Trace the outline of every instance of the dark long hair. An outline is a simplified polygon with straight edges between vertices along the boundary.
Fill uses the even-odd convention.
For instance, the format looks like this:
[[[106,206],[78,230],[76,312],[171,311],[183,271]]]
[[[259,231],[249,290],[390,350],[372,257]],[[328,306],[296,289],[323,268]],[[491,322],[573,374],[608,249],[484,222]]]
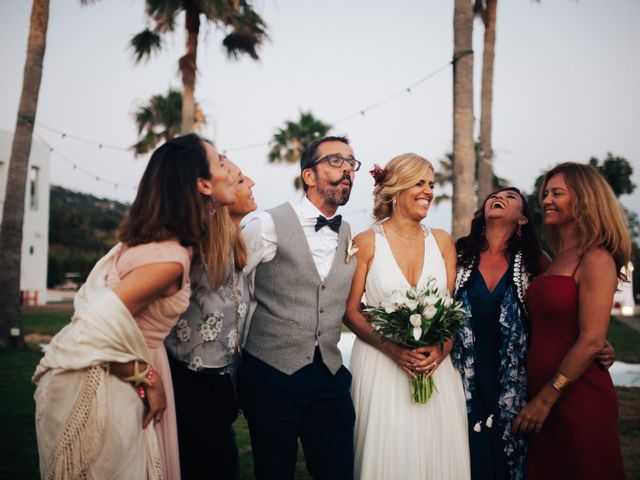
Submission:
[[[505,191],[514,191],[520,196],[522,203],[522,214],[529,221],[521,227],[521,239],[516,234],[516,229],[508,241],[507,252],[511,259],[518,250],[522,251],[525,270],[534,276],[542,271],[541,260],[542,252],[535,227],[532,213],[526,199],[516,187],[508,187],[493,192],[483,201],[482,205],[474,214],[469,235],[457,240],[456,245],[458,258],[457,262],[459,266],[471,266],[477,262],[481,253],[488,249],[488,243],[485,236],[486,220],[484,214],[484,207],[489,198],[494,194]]]
[[[189,134],[171,139],[154,151],[141,179],[136,196],[125,219],[118,230],[118,237],[121,242],[133,246],[145,243],[175,239],[185,246],[197,247],[207,230],[208,216],[204,197],[197,190],[197,178],[209,179],[211,175],[208,161],[202,139],[197,134]]]

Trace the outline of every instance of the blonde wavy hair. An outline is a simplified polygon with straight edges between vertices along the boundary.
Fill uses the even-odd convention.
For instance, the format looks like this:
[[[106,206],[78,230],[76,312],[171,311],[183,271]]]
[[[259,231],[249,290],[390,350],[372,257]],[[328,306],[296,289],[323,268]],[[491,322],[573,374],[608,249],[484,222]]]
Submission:
[[[239,229],[234,224],[226,207],[218,207],[210,216],[207,234],[201,244],[198,259],[207,267],[210,277],[212,288],[217,289],[223,284],[228,273],[228,259],[231,252],[234,256],[235,266],[238,271],[245,267],[247,259],[247,248]]]
[[[393,209],[393,202],[399,193],[414,186],[430,172],[435,173],[433,165],[426,159],[414,153],[406,153],[395,157],[388,162],[384,168],[386,171],[386,175],[380,184],[375,186],[373,192],[374,201],[373,212],[373,216],[377,221],[381,221],[391,216]]]
[[[596,247],[604,248],[612,255],[618,272],[618,279],[626,281],[626,275],[620,270],[628,265],[631,254],[631,239],[630,232],[625,215],[612,189],[597,169],[593,165],[567,162],[556,166],[545,174],[540,192],[540,199],[541,205],[548,181],[556,174],[562,173],[569,191],[573,198],[573,215],[577,220],[578,229],[577,238],[577,246],[581,255],[590,249]],[[553,225],[547,226],[543,224],[543,232],[550,246],[555,249],[558,247],[559,237],[557,229]]]

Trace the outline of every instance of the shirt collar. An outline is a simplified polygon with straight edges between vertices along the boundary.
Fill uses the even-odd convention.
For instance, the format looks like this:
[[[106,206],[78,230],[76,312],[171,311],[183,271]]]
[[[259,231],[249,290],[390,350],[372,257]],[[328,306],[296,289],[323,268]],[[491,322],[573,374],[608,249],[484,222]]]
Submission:
[[[306,195],[305,195],[302,200],[299,206],[303,217],[307,219],[315,219],[319,216],[324,214],[310,201]],[[330,217],[325,217],[328,219],[334,218],[335,214]]]

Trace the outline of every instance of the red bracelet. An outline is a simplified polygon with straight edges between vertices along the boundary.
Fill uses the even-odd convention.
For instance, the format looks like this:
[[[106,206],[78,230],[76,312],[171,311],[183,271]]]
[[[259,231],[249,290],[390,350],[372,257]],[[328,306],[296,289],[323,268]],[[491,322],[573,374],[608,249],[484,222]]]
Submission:
[[[149,369],[146,375],[146,380],[148,381],[147,385],[152,385],[151,381],[155,373],[156,372],[154,368],[149,368]],[[144,399],[146,396],[145,384],[141,384],[141,385],[137,387],[138,394],[141,399]]]

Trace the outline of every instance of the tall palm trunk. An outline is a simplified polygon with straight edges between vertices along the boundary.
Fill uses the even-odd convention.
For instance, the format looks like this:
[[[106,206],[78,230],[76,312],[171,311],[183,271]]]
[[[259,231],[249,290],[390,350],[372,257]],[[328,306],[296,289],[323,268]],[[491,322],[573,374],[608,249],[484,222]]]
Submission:
[[[493,191],[493,169],[492,162],[493,158],[492,141],[492,112],[493,78],[496,32],[496,20],[497,0],[487,0],[486,13],[483,17],[485,27],[484,38],[482,73],[481,96],[480,131],[480,158],[478,170],[478,201],[480,202]]]
[[[31,145],[44,59],[49,12],[49,0],[33,0],[28,41],[26,60],[23,77],[23,84],[10,159],[0,238],[0,346],[11,346],[24,347],[23,329],[19,306],[21,253],[22,249],[25,191]]]
[[[453,210],[452,233],[456,239],[464,235],[468,232],[476,204],[475,185],[475,159],[473,129],[473,58],[472,43],[473,13],[472,2],[468,0],[455,0],[454,11],[454,36],[453,101],[454,105],[453,132],[454,139],[453,152]]]
[[[181,133],[186,134],[194,131],[195,106],[194,90],[196,78],[198,37],[200,25],[199,10],[193,7],[187,7],[185,11],[186,18],[185,22],[186,26],[187,39],[186,44],[186,54],[179,61],[179,67],[182,75],[183,87]]]

